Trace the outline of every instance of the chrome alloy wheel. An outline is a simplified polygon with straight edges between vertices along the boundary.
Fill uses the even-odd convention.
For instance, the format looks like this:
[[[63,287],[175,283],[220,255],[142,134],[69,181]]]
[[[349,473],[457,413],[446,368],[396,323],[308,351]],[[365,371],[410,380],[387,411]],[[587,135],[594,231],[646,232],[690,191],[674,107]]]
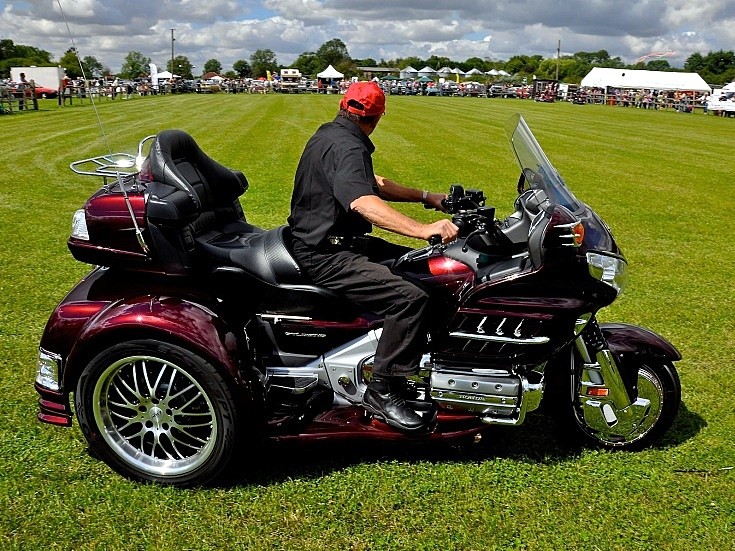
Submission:
[[[134,468],[153,475],[175,476],[193,471],[206,462],[214,449],[217,438],[218,426],[212,401],[200,384],[185,370],[173,363],[153,356],[133,355],[119,359],[104,369],[94,385],[92,396],[93,417],[105,441],[120,459]]]
[[[595,436],[601,443],[614,447],[632,444],[646,436],[657,424],[662,413],[665,394],[662,383],[657,376],[644,365],[639,369],[637,379],[638,401],[630,406],[631,410],[628,416],[622,419],[611,428],[597,432]]]

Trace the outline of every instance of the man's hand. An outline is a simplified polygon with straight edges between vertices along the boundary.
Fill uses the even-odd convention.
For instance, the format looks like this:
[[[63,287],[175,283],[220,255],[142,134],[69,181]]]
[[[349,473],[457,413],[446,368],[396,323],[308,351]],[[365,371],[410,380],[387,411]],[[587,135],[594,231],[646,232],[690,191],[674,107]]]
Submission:
[[[443,243],[447,243],[455,240],[458,235],[459,228],[449,220],[443,219],[430,224],[425,225],[425,229],[426,233],[421,237],[428,241],[433,236],[438,234],[441,238]]]
[[[425,203],[426,208],[432,208],[435,210],[442,212],[446,212],[446,208],[441,202],[446,199],[448,195],[441,193],[428,193]]]
[[[350,205],[350,209],[356,212],[372,224],[389,231],[409,237],[427,240],[434,235],[440,235],[444,244],[457,238],[458,228],[451,221],[443,219],[430,224],[424,224],[413,219],[394,209],[378,196],[372,195],[364,195],[353,201]]]

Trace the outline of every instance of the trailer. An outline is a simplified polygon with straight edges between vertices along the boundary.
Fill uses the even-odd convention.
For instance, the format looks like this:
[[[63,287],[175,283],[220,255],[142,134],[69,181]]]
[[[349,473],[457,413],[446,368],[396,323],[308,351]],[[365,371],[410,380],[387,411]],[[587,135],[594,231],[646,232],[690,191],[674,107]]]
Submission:
[[[55,67],[43,67],[31,66],[29,67],[11,67],[10,73],[11,79],[16,82],[20,81],[20,74],[24,73],[26,78],[29,82],[33,81],[36,86],[55,89],[59,89],[61,82],[65,77],[65,72],[63,68],[59,66]]]
[[[298,93],[299,89],[299,86],[302,76],[298,69],[281,69],[280,76],[281,77],[280,88],[281,92],[290,93]]]

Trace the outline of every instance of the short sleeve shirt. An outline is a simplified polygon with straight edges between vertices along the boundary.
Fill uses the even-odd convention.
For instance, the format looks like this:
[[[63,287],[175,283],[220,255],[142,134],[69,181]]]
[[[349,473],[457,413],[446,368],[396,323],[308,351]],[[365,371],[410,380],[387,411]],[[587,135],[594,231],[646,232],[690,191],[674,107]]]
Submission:
[[[372,231],[372,225],[356,212],[350,210],[350,204],[359,197],[378,194],[371,156],[375,148],[368,136],[354,122],[339,116],[333,122],[322,125],[306,145],[296,172],[291,205],[291,214],[288,220],[293,236],[308,245],[314,247],[324,244],[328,235],[356,236]]]

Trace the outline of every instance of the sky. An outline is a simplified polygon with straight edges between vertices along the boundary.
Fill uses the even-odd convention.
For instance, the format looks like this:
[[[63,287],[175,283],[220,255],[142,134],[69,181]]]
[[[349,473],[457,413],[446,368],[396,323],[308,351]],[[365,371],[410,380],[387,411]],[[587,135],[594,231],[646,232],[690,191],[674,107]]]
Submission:
[[[493,0],[63,0],[0,0],[0,38],[49,51],[57,61],[73,43],[82,57],[92,56],[116,73],[130,51],[138,51],[162,68],[171,57],[171,28],[175,29],[174,55],[184,55],[200,70],[208,59],[218,59],[226,72],[239,58],[248,61],[256,49],[272,49],[279,64],[289,65],[303,52],[315,51],[324,43],[337,37],[345,44],[352,59],[390,60],[414,56],[424,59],[437,55],[461,62],[472,57],[504,61],[515,55],[537,55],[554,59],[560,41],[561,55],[604,50],[630,64],[642,56],[663,52],[671,65],[680,68],[691,54],[735,50],[735,2],[728,0],[518,0],[507,2]]]

